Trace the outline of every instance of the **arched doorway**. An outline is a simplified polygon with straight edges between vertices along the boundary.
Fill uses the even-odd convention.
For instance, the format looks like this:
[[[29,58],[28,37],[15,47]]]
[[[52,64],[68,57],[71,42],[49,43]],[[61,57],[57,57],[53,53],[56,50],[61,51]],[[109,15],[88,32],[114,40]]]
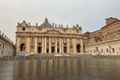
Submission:
[[[39,46],[37,49],[37,52],[40,54],[42,51],[42,47]]]
[[[25,44],[23,42],[20,46],[20,51],[25,51]]]
[[[76,49],[77,49],[77,53],[80,53],[80,47],[81,49],[80,44],[77,44]]]

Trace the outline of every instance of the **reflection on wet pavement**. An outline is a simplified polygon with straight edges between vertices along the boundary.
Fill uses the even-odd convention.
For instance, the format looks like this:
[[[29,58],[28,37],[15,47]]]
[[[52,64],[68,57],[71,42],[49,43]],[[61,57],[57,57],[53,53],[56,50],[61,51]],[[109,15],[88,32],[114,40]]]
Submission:
[[[61,58],[39,59],[20,60],[10,61],[0,61],[0,80],[120,80],[120,65],[119,58],[115,59],[111,58],[82,58],[78,57],[76,58]]]

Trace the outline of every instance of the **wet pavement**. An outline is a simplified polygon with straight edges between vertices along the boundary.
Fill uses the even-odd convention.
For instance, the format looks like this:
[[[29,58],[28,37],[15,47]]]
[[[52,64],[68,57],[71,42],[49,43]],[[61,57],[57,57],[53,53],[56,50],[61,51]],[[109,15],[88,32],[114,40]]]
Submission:
[[[0,63],[0,80],[120,80],[120,58],[110,58],[88,57],[65,57],[63,58],[59,57],[55,57],[57,58],[53,58],[33,59],[25,59],[9,60],[1,60]]]

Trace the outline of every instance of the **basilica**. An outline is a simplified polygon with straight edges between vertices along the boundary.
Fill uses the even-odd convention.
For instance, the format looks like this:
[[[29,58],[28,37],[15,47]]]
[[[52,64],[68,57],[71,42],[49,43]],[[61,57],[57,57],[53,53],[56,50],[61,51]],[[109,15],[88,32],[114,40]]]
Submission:
[[[72,26],[59,24],[58,25],[53,23],[52,25],[46,17],[42,24],[38,25],[39,24],[33,25],[31,25],[31,23],[24,21],[17,23],[16,40],[16,49],[17,53],[24,52],[28,53],[29,54],[44,54],[48,55],[53,54],[51,55],[58,54],[64,54],[68,55],[81,54],[102,55],[119,55],[120,53],[120,20],[116,18],[111,17],[106,19],[105,25],[98,30],[93,32],[87,32],[83,33],[81,28],[80,25],[77,24]]]
[[[65,26],[61,24],[58,25],[53,23],[54,24],[49,23],[48,19],[46,17],[44,21],[41,25],[35,24],[37,25],[31,25],[31,24],[26,22],[26,21],[21,22],[23,23],[18,23],[17,25],[16,40],[16,44],[17,52],[23,52],[23,51],[30,54],[70,54],[83,53],[83,45],[84,47],[83,42],[83,33],[81,31],[81,27],[77,24],[71,27],[70,27],[67,25]]]

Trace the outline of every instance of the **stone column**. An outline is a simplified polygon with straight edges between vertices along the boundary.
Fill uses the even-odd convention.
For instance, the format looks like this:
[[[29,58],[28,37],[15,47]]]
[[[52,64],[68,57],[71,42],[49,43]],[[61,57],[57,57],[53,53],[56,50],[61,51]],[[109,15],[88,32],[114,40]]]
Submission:
[[[79,53],[83,54],[83,40],[81,38],[80,42],[81,46],[81,52]]]
[[[34,53],[37,54],[38,53],[37,50],[37,37],[35,37],[35,46],[34,51],[35,49]]]
[[[59,41],[59,45],[60,55],[62,52],[62,47],[61,44],[62,46],[62,41],[60,37]]]
[[[70,54],[70,39],[67,39],[67,54]]]
[[[49,52],[51,55],[51,38],[49,36]]]
[[[57,38],[55,38],[55,54],[59,54],[57,52]]]
[[[17,38],[16,41],[17,45],[16,43],[16,48],[17,50],[16,51],[17,53],[20,52],[20,38]],[[1,50],[2,50],[2,49],[1,48]]]
[[[44,48],[44,52],[46,55],[46,49],[47,49],[46,45],[47,41],[46,43],[46,36],[44,40],[45,41],[44,44],[45,45]]]
[[[29,53],[30,53],[30,38],[28,36],[26,43],[27,43],[26,48],[26,52]]]
[[[41,41],[42,45],[42,54],[44,54],[44,38],[42,36],[42,43]]]
[[[63,51],[63,37],[61,40],[61,54],[65,53]]]
[[[75,39],[72,39],[73,49],[73,54],[76,54],[76,43]]]

